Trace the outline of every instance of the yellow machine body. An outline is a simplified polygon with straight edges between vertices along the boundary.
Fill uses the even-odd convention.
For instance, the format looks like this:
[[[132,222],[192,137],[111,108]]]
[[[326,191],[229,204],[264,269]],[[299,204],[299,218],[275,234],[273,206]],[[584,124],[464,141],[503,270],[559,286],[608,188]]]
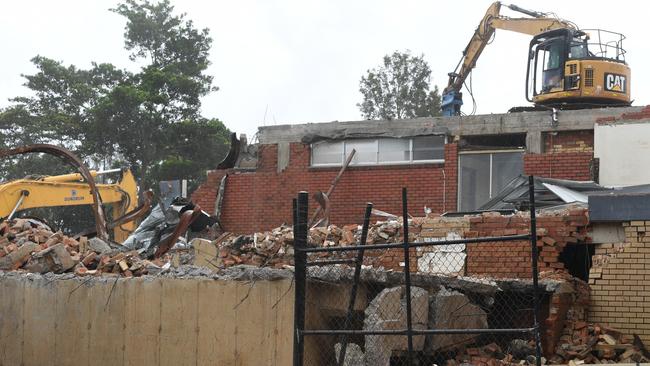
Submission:
[[[599,104],[603,101],[609,101],[605,104],[624,105],[629,104],[631,100],[631,90],[630,86],[631,74],[630,68],[626,64],[604,60],[568,60],[564,67],[565,77],[558,88],[552,88],[548,91],[537,95],[533,97],[533,103],[541,105],[563,103],[574,103]]]
[[[15,208],[18,211],[34,208],[88,205],[93,204],[93,198],[90,192],[89,185],[83,182],[80,174],[68,174],[57,176],[49,176],[38,180],[26,179],[15,180],[0,184],[0,218],[7,218]],[[137,184],[131,170],[123,170],[121,179],[116,184],[97,184],[97,189],[104,204],[113,204],[113,218],[119,217],[136,208],[138,203],[137,194]],[[123,242],[135,228],[135,222],[131,221],[115,228],[114,233],[114,239],[118,242]],[[93,176],[97,175],[97,171],[90,171]]]

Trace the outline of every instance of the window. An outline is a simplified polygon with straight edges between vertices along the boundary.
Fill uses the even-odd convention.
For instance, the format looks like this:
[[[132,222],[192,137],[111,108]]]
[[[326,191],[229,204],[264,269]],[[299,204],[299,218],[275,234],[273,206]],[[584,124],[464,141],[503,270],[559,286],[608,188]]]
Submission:
[[[469,153],[461,154],[459,158],[459,199],[458,206],[460,211],[472,211],[477,209],[498,193],[513,179],[523,173],[523,151],[511,151],[507,152],[475,153]]]
[[[312,147],[312,165],[327,165],[340,164],[343,158],[343,142],[332,142],[330,143],[324,143],[314,144]]]
[[[444,145],[446,141],[445,136],[420,136],[409,138],[354,139],[342,141],[325,141],[312,144],[312,153],[311,162],[312,166],[341,166],[354,148],[356,153],[350,165],[406,164],[424,162],[444,162]]]
[[[378,139],[378,161],[385,162],[401,162],[410,160],[410,139]]]
[[[355,165],[364,164],[372,164],[376,163],[377,159],[377,140],[353,140],[344,142],[344,157],[348,157],[353,149],[357,151],[356,152],[351,163],[351,164]]]
[[[423,136],[413,138],[413,160],[444,160],[444,136]]]
[[[587,44],[578,40],[576,40],[571,44],[569,56],[570,59],[583,59],[588,57],[589,55]]]

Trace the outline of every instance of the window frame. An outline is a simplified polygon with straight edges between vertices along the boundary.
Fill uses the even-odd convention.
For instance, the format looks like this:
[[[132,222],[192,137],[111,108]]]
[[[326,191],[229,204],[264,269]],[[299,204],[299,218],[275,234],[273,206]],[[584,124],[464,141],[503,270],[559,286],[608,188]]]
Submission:
[[[409,143],[409,160],[395,161],[379,161],[379,140],[382,138],[368,138],[322,141],[323,143],[335,142],[342,142],[341,146],[342,146],[341,154],[342,158],[340,163],[314,164],[314,146],[320,142],[310,143],[310,168],[322,168],[341,167],[344,163],[347,156],[345,155],[347,143],[355,141],[373,141],[375,145],[375,163],[370,163],[366,162],[357,164],[351,162],[349,166],[352,167],[366,167],[381,166],[404,165],[435,164],[440,164],[445,162],[444,153],[442,159],[433,159],[413,160],[413,140],[419,136],[413,136],[411,137],[393,138],[389,137],[385,137],[389,139],[408,139]],[[439,136],[443,137],[443,141],[442,146],[444,151],[444,147],[448,142],[448,137],[444,135],[435,134],[437,135],[421,135],[424,136]]]
[[[525,152],[525,148],[521,148],[513,149],[501,149],[465,151],[459,151],[458,153],[457,170],[458,174],[457,181],[457,203],[456,207],[457,211],[461,211],[462,180],[461,167],[461,155],[468,155],[489,154],[490,158],[489,171],[489,199],[493,198],[492,190],[493,180],[493,155],[501,153],[514,153],[518,152],[522,153],[522,159],[524,158]]]

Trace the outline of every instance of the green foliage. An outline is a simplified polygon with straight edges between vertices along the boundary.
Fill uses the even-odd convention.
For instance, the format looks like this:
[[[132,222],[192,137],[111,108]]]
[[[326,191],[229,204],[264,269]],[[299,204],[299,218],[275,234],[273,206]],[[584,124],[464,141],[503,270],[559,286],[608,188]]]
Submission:
[[[430,90],[430,79],[431,71],[423,56],[412,56],[409,51],[401,52],[396,51],[391,55],[384,56],[383,63],[380,67],[370,70],[360,80],[360,91],[363,96],[363,101],[357,105],[365,119],[398,119],[433,116],[440,115],[440,96],[437,86]]]
[[[175,172],[168,166],[166,175],[200,177],[204,169],[213,167],[227,151],[228,131],[217,119],[209,121],[200,115],[200,98],[216,88],[212,87],[212,76],[205,75],[212,41],[208,29],[197,29],[185,14],[175,15],[174,8],[168,0],[159,2],[127,0],[110,11],[125,17],[125,48],[130,51],[131,60],[146,63],[137,73],[119,69],[108,63],[93,63],[91,68],[83,69],[41,56],[31,59],[38,71],[32,75],[23,75],[33,96],[13,98],[14,105],[0,112],[0,146],[10,147],[33,143],[52,143],[73,149],[88,161],[108,168],[119,162],[125,162],[138,172],[141,186],[151,185],[156,178],[148,171],[165,161],[179,157],[190,162],[197,171],[188,171],[187,167]],[[16,174],[1,174],[5,179]]]
[[[31,96],[13,98],[13,104],[0,112],[0,149],[35,143],[50,143],[71,148],[93,168],[108,168],[127,165],[138,175],[141,189],[157,187],[157,181],[164,179],[201,179],[206,169],[214,168],[227,152],[229,130],[218,120],[201,117],[201,97],[218,89],[212,85],[213,78],[205,73],[209,65],[209,53],[212,43],[208,28],[197,29],[185,14],[176,15],[170,1],[127,0],[109,10],[126,18],[124,36],[126,49],[131,52],[130,59],[143,66],[136,73],[120,69],[109,63],[92,63],[90,68],[83,69],[41,56],[36,56],[31,60],[38,70],[34,75],[23,75]],[[0,180],[19,178],[29,174],[61,174],[70,172],[71,168],[54,158],[33,154],[0,161]]]

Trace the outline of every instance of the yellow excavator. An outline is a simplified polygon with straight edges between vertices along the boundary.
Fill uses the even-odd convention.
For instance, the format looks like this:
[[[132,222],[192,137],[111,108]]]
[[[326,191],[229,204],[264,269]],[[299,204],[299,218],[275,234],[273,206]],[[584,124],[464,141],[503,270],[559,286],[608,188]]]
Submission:
[[[598,29],[592,30],[580,30],[574,23],[559,18],[553,14],[527,10],[514,5],[502,5],[512,10],[526,15],[529,17],[511,18],[500,14],[502,3],[496,2],[490,6],[464,51],[462,57],[455,70],[449,74],[448,86],[443,91],[441,107],[443,117],[461,115],[462,95],[461,91],[483,50],[490,42],[497,28],[527,34],[533,36],[528,52],[528,64],[526,80],[526,99],[539,108],[581,109],[602,106],[626,106],[631,104],[630,89],[630,70],[625,61],[625,51],[621,45],[625,37],[621,34]]]
[[[93,197],[88,184],[82,180],[82,174],[76,173],[62,175],[20,179],[0,184],[0,219],[11,219],[17,212],[32,208],[89,205],[93,204]],[[101,197],[102,202],[106,204],[112,204],[114,221],[129,212],[133,212],[138,204],[137,183],[131,171],[127,169],[116,169],[101,171],[89,171],[93,177],[111,173],[121,173],[120,179],[115,184],[96,184],[97,191]],[[114,239],[119,243],[123,242],[135,228],[135,221],[126,221],[114,226]]]

